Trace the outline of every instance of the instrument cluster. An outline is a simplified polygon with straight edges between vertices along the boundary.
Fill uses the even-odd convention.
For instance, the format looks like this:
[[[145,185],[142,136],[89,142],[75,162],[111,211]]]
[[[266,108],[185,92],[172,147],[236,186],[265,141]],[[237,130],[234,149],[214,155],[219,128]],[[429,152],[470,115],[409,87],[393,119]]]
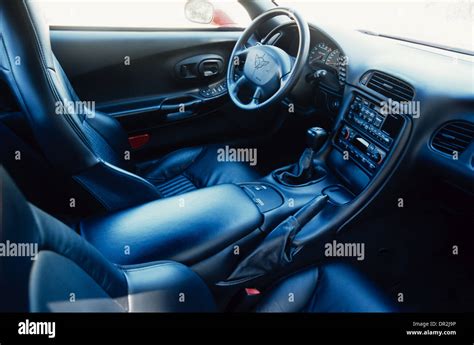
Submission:
[[[335,71],[338,75],[338,78],[341,84],[343,84],[345,80],[345,73],[347,62],[347,57],[336,47],[332,45],[325,42],[319,42],[312,48],[309,54],[308,61],[309,66],[314,70],[329,67]]]

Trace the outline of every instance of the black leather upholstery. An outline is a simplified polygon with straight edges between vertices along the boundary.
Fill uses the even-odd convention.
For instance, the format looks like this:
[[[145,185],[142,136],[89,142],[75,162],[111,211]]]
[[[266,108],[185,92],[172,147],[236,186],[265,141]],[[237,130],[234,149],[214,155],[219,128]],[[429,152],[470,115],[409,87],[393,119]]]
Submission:
[[[180,264],[172,262],[156,262],[140,266],[117,266],[109,262],[97,250],[64,224],[33,206],[27,203],[4,170],[0,168],[2,220],[0,238],[1,243],[36,245],[38,251],[34,261],[28,256],[9,256],[0,258],[0,311],[109,311],[113,312],[138,311],[215,311],[213,298],[202,280],[190,269]]]
[[[173,152],[159,160],[150,163],[142,167],[141,175],[156,186],[162,196],[167,197],[176,195],[196,189],[220,184],[240,182],[249,182],[258,180],[260,176],[252,169],[247,165],[237,162],[226,162],[218,161],[218,152],[219,146],[215,145],[211,145],[203,147],[198,147],[183,149]]]
[[[128,283],[130,297],[129,298],[129,307],[130,311],[149,312],[157,311],[164,312],[186,312],[190,311],[209,312],[217,311],[212,296],[209,289],[199,277],[187,267],[171,261],[162,261],[154,264],[148,264],[131,267],[124,270]]]
[[[105,209],[111,211],[125,208],[159,198],[159,194],[155,186],[143,178],[109,163],[103,161],[73,177],[73,178],[101,203]]]
[[[48,26],[43,23],[39,12],[33,8],[33,4],[25,1],[14,1],[2,0],[0,4],[1,18],[0,23],[3,42],[6,50],[9,72],[15,83],[13,88],[19,99],[22,108],[32,124],[32,129],[39,144],[44,154],[56,168],[60,169],[70,174],[74,174],[97,163],[98,159],[91,144],[81,129],[81,125],[84,120],[82,114],[68,114],[61,116],[55,116],[57,102],[74,100],[68,92],[67,87],[61,81],[50,43]]]
[[[175,195],[197,188],[224,183],[252,181],[259,176],[246,165],[239,163],[217,163],[215,147],[188,148],[172,153],[160,160],[147,163],[145,169],[139,169],[128,157],[129,146],[126,133],[115,119],[97,111],[89,112],[66,107],[79,99],[59,63],[52,52],[48,27],[33,2],[26,0],[11,1],[7,0],[0,0],[0,32],[7,56],[5,67],[15,93],[23,110],[31,124],[35,138],[45,156],[54,169],[66,176],[70,176],[92,195],[108,210],[120,209],[161,197]],[[66,114],[57,114],[58,105],[65,105]]]
[[[265,296],[256,308],[256,312],[396,312],[399,308],[384,296],[364,277],[346,264],[332,263],[317,267],[311,267],[296,273],[276,284]]]
[[[112,262],[120,264],[134,264],[159,260],[172,260],[191,265],[207,258],[222,250],[229,245],[241,239],[259,227],[263,221],[263,217],[254,203],[240,187],[229,184],[212,187],[182,195],[154,201],[149,203],[103,216],[85,220],[80,225],[82,236]],[[129,251],[123,250],[127,246]]]
[[[184,265],[169,261],[154,262],[135,266],[117,266],[112,264],[93,247],[68,227],[35,207],[27,203],[5,171],[0,167],[1,212],[0,241],[4,243],[25,244],[36,244],[38,251],[33,261],[30,257],[5,256],[0,258],[0,312],[40,311],[82,311],[103,312],[152,311],[207,312],[216,310],[216,305],[210,292],[199,276]],[[348,266],[337,264],[330,264],[303,270],[283,280],[270,289],[255,310],[259,312],[380,312],[397,310],[370,283]]]

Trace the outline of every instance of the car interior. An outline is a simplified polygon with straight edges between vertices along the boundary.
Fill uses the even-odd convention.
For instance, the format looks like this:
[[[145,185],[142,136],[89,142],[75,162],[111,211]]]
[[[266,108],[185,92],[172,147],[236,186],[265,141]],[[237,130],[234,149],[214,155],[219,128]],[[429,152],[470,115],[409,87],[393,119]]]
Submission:
[[[236,2],[251,19],[245,28],[230,24],[216,29],[202,28],[176,29],[50,26],[36,0],[0,1],[0,243],[36,245],[34,256],[0,256],[0,311],[7,312],[377,312],[462,312],[474,310],[474,238],[474,53],[410,41],[308,20],[304,12],[267,0],[241,0]],[[191,0],[182,11],[206,21],[203,10],[214,9],[214,22],[231,20],[211,6],[214,2]]]

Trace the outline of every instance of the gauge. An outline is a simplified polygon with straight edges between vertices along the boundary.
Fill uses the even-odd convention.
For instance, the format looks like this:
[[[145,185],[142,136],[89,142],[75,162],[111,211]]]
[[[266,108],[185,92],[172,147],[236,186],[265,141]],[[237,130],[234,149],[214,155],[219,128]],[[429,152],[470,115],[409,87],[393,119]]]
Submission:
[[[339,50],[340,49],[336,49],[329,53],[325,62],[326,64],[327,65],[336,69],[338,69],[341,59],[341,54]]]
[[[309,60],[309,65],[314,68],[316,68],[318,63],[325,63],[327,56],[331,53],[332,49],[329,47],[323,42],[322,42],[315,46],[314,46],[310,52],[308,62]]]

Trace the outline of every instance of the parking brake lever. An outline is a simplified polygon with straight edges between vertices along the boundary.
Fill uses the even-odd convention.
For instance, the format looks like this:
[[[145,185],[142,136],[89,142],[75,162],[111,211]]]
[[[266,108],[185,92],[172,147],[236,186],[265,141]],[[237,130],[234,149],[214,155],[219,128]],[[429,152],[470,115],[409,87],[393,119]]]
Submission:
[[[315,216],[321,211],[326,204],[328,199],[328,195],[319,195],[313,199],[293,215],[289,217],[281,223],[267,235],[261,244],[251,253],[246,258],[241,261],[234,271],[230,274],[226,280],[216,284],[219,286],[229,286],[242,284],[265,275],[271,275],[278,272],[294,259],[293,257],[300,249],[293,246],[293,240],[297,233]]]
[[[328,199],[328,195],[319,195],[313,199],[309,202],[297,212],[296,212],[294,216],[300,225],[300,228],[310,221],[325,205]]]

